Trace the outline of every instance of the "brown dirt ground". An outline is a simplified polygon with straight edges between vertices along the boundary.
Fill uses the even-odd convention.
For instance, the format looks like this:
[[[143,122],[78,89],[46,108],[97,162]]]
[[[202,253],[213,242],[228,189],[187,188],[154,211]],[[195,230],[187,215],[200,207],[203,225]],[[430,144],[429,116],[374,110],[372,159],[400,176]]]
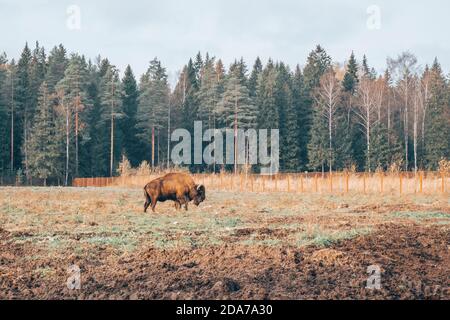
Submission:
[[[444,226],[399,225],[387,223],[378,226],[373,233],[352,239],[339,241],[325,248],[313,246],[298,247],[292,246],[246,246],[235,242],[194,249],[160,249],[150,246],[131,252],[119,254],[110,247],[99,244],[91,253],[78,255],[72,251],[62,252],[52,256],[44,254],[48,248],[35,246],[27,242],[19,243],[11,240],[19,235],[0,228],[0,299],[231,299],[450,299],[450,256],[449,251],[450,235]],[[81,267],[81,290],[70,291],[66,286],[67,272],[66,267],[74,262]],[[371,265],[380,265],[382,290],[366,290],[367,267]],[[19,263],[19,257],[30,257],[29,263]],[[245,235],[253,230],[241,230],[235,236]]]

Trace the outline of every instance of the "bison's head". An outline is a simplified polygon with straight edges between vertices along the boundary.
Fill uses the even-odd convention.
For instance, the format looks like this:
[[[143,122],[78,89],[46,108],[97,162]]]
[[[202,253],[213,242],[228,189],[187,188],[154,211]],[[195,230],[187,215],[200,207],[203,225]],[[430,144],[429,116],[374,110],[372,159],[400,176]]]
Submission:
[[[193,203],[197,206],[202,202],[204,201],[206,197],[205,188],[203,185],[196,185],[195,188],[195,195],[192,200],[193,200]]]

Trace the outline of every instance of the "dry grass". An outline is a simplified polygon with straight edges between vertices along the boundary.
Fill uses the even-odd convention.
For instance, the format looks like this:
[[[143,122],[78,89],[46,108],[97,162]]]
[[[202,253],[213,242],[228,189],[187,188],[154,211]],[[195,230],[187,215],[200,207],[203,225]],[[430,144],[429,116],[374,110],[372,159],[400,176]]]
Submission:
[[[122,251],[132,251],[143,246],[152,246],[162,248],[197,248],[229,243],[276,246],[281,245],[304,246],[312,245],[327,246],[337,241],[371,233],[380,225],[390,223],[405,225],[418,224],[447,226],[450,222],[449,199],[441,196],[408,195],[403,197],[392,195],[380,196],[353,194],[341,195],[321,194],[251,193],[221,192],[209,192],[206,201],[199,207],[191,206],[188,212],[175,210],[172,202],[158,203],[156,213],[143,213],[143,196],[141,190],[124,188],[0,188],[0,224],[2,228],[15,234],[16,241],[30,243],[56,250],[72,247],[80,251],[92,245],[102,245]]]

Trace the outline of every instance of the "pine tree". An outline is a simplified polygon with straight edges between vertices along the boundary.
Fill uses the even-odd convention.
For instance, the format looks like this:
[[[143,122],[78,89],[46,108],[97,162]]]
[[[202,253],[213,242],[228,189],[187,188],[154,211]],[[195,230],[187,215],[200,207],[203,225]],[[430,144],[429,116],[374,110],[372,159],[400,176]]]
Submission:
[[[39,93],[41,84],[44,80],[46,72],[46,57],[44,48],[39,46],[39,42],[36,42],[36,46],[32,53],[32,57],[30,65],[30,91],[32,103],[31,110],[32,113],[31,118],[33,115],[33,111],[37,108],[38,98]]]
[[[203,121],[205,125],[209,128],[215,128],[216,122],[216,117],[217,111],[216,109],[220,96],[219,96],[217,76],[215,68],[215,63],[214,58],[205,61],[202,80],[199,90],[197,93],[198,109],[198,119]]]
[[[109,175],[113,176],[117,164],[121,157],[122,151],[122,141],[123,137],[120,129],[117,125],[117,119],[123,118],[122,107],[122,102],[121,98],[123,93],[122,92],[121,83],[119,78],[118,71],[114,66],[110,66],[107,70],[105,75],[102,77],[100,94],[102,107],[102,120],[104,121],[109,132],[109,153],[110,157],[109,168]]]
[[[110,65],[109,62],[105,63],[107,60],[98,58],[95,64],[89,63],[87,70],[87,79],[86,92],[87,100],[90,102],[91,106],[85,110],[86,114],[86,131],[88,138],[85,143],[84,149],[87,151],[84,159],[85,167],[85,171],[88,176],[107,176],[109,173],[108,167],[109,167],[110,158],[106,149],[109,143],[109,131],[104,120],[102,121],[103,110],[100,96],[102,79]]]
[[[146,74],[141,80],[138,112],[137,121],[138,137],[144,141],[147,150],[151,150],[151,156],[152,170],[155,166],[155,140],[164,127],[167,122],[167,110],[169,102],[169,88],[167,80],[167,75],[165,69],[161,66],[161,62],[156,58],[151,61]]]
[[[9,129],[8,112],[8,100],[7,96],[9,87],[7,82],[8,78],[8,71],[9,67],[7,58],[5,53],[0,54],[0,175],[5,175],[10,165],[9,159],[10,141]]]
[[[86,107],[90,105],[87,94],[88,75],[86,62],[84,57],[74,54],[70,59],[64,74],[64,78],[59,81],[56,87],[60,97],[63,97],[64,103],[68,106],[74,119],[70,119],[70,123],[73,123],[75,150],[74,154],[73,171],[75,177],[79,177],[80,153],[80,147],[83,142],[82,139],[86,132],[86,120],[83,113]]]
[[[237,67],[234,71],[229,74],[225,84],[225,90],[219,103],[218,108],[218,115],[221,120],[221,122],[225,127],[234,129],[235,140],[234,167],[234,172],[237,173],[237,161],[238,157],[237,150],[238,141],[236,141],[237,137],[237,130],[240,129],[245,129],[244,130],[256,127],[257,110],[252,101],[249,94],[248,88],[242,84],[242,74]]]
[[[241,84],[241,78],[239,72],[236,72],[229,75],[225,85],[225,90],[218,107],[219,116],[225,127],[234,128],[235,120],[238,127],[243,129],[254,128],[256,124],[256,109],[249,95],[249,91],[247,87]]]
[[[2,67],[0,67],[3,79],[1,90],[2,101],[4,113],[3,121],[4,125],[3,130],[5,134],[5,143],[3,147],[8,156],[8,167],[10,176],[14,176],[17,163],[18,156],[19,158],[20,148],[17,137],[18,132],[21,132],[20,123],[20,114],[17,109],[16,101],[17,77],[17,66],[14,59],[13,59],[8,63],[5,53],[0,58],[2,61]]]
[[[123,140],[124,151],[132,166],[138,166],[140,162],[139,155],[139,140],[136,135],[137,134],[136,129],[138,102],[139,91],[138,90],[136,81],[131,67],[128,64],[122,82],[123,95],[122,96],[122,105],[124,117],[120,121],[121,132],[124,133]]]
[[[46,81],[50,92],[54,92],[57,84],[60,80],[64,78],[66,67],[67,69],[68,61],[66,54],[66,50],[62,44],[58,45],[60,46],[55,46],[50,52],[48,59],[48,64],[45,77],[45,81]]]
[[[59,166],[58,162],[59,158],[59,141],[55,137],[57,131],[54,119],[53,102],[49,94],[47,85],[44,81],[39,91],[39,100],[37,114],[29,138],[29,164],[30,174],[33,176],[44,180],[44,186],[48,179],[57,177],[59,173],[58,170]]]

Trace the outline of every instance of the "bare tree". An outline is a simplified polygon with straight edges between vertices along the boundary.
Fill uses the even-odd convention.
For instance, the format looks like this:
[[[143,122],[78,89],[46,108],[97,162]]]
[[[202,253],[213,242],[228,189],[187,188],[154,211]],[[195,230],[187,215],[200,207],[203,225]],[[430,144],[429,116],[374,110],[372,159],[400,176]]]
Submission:
[[[421,84],[423,96],[423,103],[421,113],[422,111],[421,124],[421,138],[422,148],[425,148],[425,135],[426,137],[425,128],[425,123],[427,112],[428,106],[428,102],[430,98],[430,84],[431,74],[429,70],[427,69],[424,73],[422,78],[421,80]]]
[[[317,105],[319,109],[319,113],[325,118],[328,124],[329,153],[329,169],[332,173],[333,153],[333,128],[335,125],[335,116],[338,105],[341,98],[341,86],[339,82],[336,78],[336,75],[333,69],[329,68],[331,69],[323,75],[320,80],[320,85],[317,90],[315,98]]]
[[[363,131],[366,137],[367,159],[367,165],[369,172],[371,167],[370,159],[371,149],[371,131],[374,125],[378,122],[376,114],[377,110],[377,105],[376,101],[377,91],[375,82],[366,76],[363,76],[360,81],[357,92],[358,101],[355,106],[358,118],[358,122],[363,129]]]
[[[411,81],[413,85],[414,90],[413,99],[413,134],[414,168],[414,172],[417,173],[418,165],[417,166],[418,133],[418,129],[419,117],[421,112],[424,108],[424,100],[423,89],[419,79],[417,77],[413,77]]]
[[[405,170],[408,170],[408,157],[409,149],[408,151],[409,135],[409,122],[410,96],[412,95],[413,87],[412,79],[413,75],[417,73],[417,58],[409,52],[404,52],[395,59],[388,58],[387,63],[390,71],[397,83],[397,90],[401,99],[403,115],[403,119],[405,152]]]
[[[377,122],[381,122],[383,114],[382,113],[386,97],[387,85],[385,78],[381,77],[378,78],[378,79],[374,81],[374,102],[376,106],[377,116]]]

